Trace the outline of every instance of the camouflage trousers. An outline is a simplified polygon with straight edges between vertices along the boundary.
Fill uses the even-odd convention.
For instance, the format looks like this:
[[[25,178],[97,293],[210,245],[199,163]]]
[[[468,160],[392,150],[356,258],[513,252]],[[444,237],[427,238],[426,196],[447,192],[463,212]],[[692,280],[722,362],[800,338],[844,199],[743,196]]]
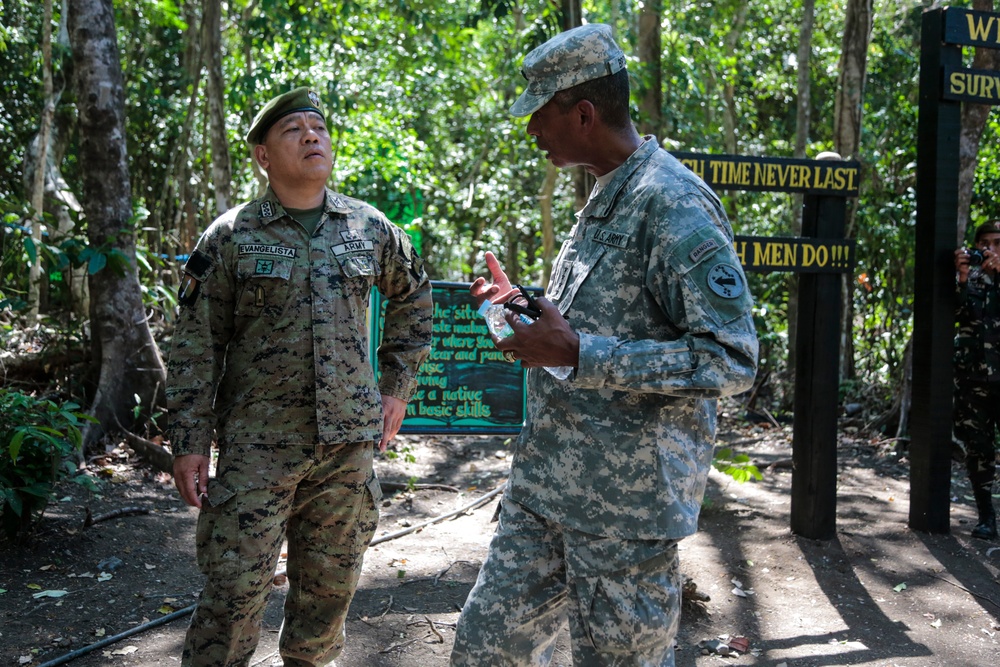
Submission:
[[[373,471],[373,443],[354,443],[332,446],[285,446],[232,444],[221,448],[216,477],[210,480],[207,499],[199,515],[196,538],[198,565],[207,578],[186,636],[182,662],[183,667],[244,667],[248,665],[259,640],[261,624],[283,540],[288,540],[287,572],[289,587],[278,646],[285,666],[304,667],[327,665],[341,652],[345,639],[344,624],[361,572],[363,555],[375,531],[378,519],[377,502],[381,496]]]
[[[674,643],[679,621],[681,597],[676,540],[626,541],[584,534],[555,524],[504,497],[498,527],[476,583],[465,604],[459,619],[451,661],[453,667],[505,667],[548,666],[558,632],[569,621],[574,666],[581,667],[674,667]]]
[[[966,451],[966,468],[974,488],[991,489],[995,478],[996,458],[995,452],[997,431],[1000,426],[1000,383],[979,382],[962,379],[957,379],[954,401],[954,420],[953,429],[955,438],[964,444]]]

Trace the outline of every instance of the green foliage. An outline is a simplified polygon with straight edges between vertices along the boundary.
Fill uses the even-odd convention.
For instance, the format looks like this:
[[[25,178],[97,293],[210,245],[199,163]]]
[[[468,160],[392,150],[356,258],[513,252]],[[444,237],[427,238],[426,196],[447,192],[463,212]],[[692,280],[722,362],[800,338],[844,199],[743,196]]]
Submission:
[[[562,28],[561,3],[546,0],[235,0],[224,4],[222,61],[233,203],[255,197],[259,188],[242,135],[264,100],[295,85],[311,84],[322,97],[336,153],[331,187],[378,206],[411,233],[435,280],[468,280],[483,273],[482,253],[489,248],[526,283],[542,283],[540,195],[547,163],[526,133],[525,120],[511,118],[506,111],[525,85],[518,68],[523,55]],[[168,320],[176,306],[176,256],[188,253],[198,235],[216,215],[204,72],[199,72],[201,4],[174,0],[114,0],[118,40],[125,79],[130,180],[137,216],[131,221],[137,242],[136,268],[112,244],[89,247],[81,235],[66,239],[47,238],[36,248],[22,230],[29,215],[21,157],[36,131],[41,109],[41,8],[37,3],[5,2],[0,16],[0,154],[13,157],[0,164],[0,310],[20,308],[27,290],[27,263],[41,260],[46,275],[55,276],[70,266],[139,272],[147,311]],[[890,390],[898,386],[912,325],[917,95],[921,15],[930,0],[875,0],[859,155],[863,177],[852,234],[857,243],[856,272],[848,284],[855,314],[854,361],[857,382]],[[659,139],[674,150],[786,157],[794,151],[802,0],[673,0],[662,5],[663,130]],[[845,2],[817,1],[809,67],[811,78],[809,157],[832,147]],[[761,348],[761,370],[780,376],[786,367],[789,305],[796,277],[777,272],[750,276]],[[781,194],[736,191],[722,195],[736,234],[792,236],[794,198]],[[1000,215],[1000,122],[993,114],[981,143],[970,226]],[[637,2],[583,0],[583,21],[611,22],[637,76]],[[573,173],[561,170],[552,202],[557,243],[575,222]],[[69,191],[77,191],[82,169],[71,137],[61,164]],[[49,302],[54,310],[67,307],[65,282],[50,285]],[[68,85],[56,114],[65,120],[74,100]],[[70,59],[57,49],[58,75]],[[85,232],[86,220],[77,220],[74,235]]]
[[[0,497],[0,526],[9,539],[24,533],[41,517],[59,482],[68,479],[94,490],[94,479],[79,472],[73,459],[81,450],[81,428],[84,422],[93,419],[79,412],[79,406],[69,402],[60,404],[6,389],[0,389]]]
[[[734,453],[733,448],[726,447],[715,451],[712,464],[716,470],[731,477],[738,482],[743,483],[753,479],[758,481],[762,480],[762,475],[756,466],[751,463],[747,455]]]
[[[398,450],[392,449],[387,449],[384,454],[388,460],[395,460],[402,458],[405,463],[415,463],[416,459],[411,446],[406,445]]]

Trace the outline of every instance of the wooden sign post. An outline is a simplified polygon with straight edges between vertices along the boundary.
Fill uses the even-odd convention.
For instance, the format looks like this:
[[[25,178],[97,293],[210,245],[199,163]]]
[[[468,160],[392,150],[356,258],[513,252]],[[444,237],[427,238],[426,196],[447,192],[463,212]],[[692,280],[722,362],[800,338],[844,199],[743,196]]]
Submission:
[[[1000,15],[954,8],[936,8],[923,13],[921,45],[918,135],[917,196],[913,352],[913,388],[909,527],[934,534],[950,531],[950,502],[953,377],[952,361],[955,330],[955,272],[953,255],[957,241],[958,189],[961,100],[1000,105],[1000,73],[962,68],[962,45],[1000,49]]]
[[[837,420],[839,381],[841,273],[851,273],[854,261],[854,242],[843,238],[845,230],[846,198],[858,196],[859,164],[828,154],[834,159],[804,160],[731,156],[704,156],[677,152],[673,154],[700,175],[712,188],[804,192],[803,238],[795,239],[735,237],[735,246],[746,271],[789,271],[799,273],[799,302],[793,428],[793,470],[790,521],[793,532],[811,539],[832,539],[836,531]]]

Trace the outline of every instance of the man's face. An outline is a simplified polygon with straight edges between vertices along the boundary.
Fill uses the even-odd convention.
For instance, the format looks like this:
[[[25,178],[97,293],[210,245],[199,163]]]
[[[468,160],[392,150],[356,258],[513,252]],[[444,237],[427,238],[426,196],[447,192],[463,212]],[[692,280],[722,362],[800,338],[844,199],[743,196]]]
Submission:
[[[272,183],[299,185],[305,182],[317,182],[325,184],[332,170],[332,156],[331,139],[324,120],[319,114],[312,112],[297,112],[284,117],[268,130],[262,145],[255,150],[255,155]]]
[[[537,147],[546,153],[546,157],[557,167],[567,167],[582,164],[574,154],[577,148],[574,123],[579,121],[578,115],[573,108],[565,113],[561,112],[555,101],[551,100],[532,114],[527,125],[527,133],[535,138]]]
[[[980,235],[976,242],[976,247],[982,250],[988,250],[997,255],[1000,256],[1000,233],[987,233]]]

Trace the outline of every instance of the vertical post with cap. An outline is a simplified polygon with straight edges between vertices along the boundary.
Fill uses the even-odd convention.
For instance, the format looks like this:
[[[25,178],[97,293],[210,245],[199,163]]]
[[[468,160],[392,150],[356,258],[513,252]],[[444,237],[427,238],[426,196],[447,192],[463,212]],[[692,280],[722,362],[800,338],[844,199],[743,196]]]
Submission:
[[[910,455],[910,495],[909,524],[912,529],[935,533],[949,533],[951,463],[950,452],[952,417],[953,372],[952,365],[955,315],[954,304],[954,248],[957,240],[958,185],[960,130],[960,101],[942,99],[943,67],[961,67],[961,46],[943,44],[945,10],[938,8],[923,13],[919,89],[917,184],[913,353],[913,386]]]
[[[834,537],[836,524],[837,427],[838,385],[840,345],[840,313],[842,277],[840,273],[801,273],[799,277],[799,303],[796,354],[793,434],[793,470],[791,493],[791,528],[794,533],[813,539],[830,539]],[[823,238],[843,238],[845,230],[846,202],[845,197],[807,194],[804,199],[802,237]],[[817,159],[841,160],[841,156],[834,153],[822,153]]]

